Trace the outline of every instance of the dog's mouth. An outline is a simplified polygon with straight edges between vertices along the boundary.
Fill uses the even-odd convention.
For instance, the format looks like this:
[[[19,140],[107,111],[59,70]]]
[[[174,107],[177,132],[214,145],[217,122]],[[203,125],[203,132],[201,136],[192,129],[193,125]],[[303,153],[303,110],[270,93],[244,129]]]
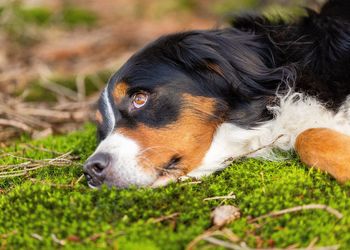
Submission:
[[[174,155],[162,168],[160,175],[161,176],[163,176],[173,172],[177,172],[181,169],[179,169],[179,164],[181,160],[181,157],[177,155]]]
[[[87,181],[88,186],[93,189],[98,189],[103,183],[98,181],[92,177],[91,176],[91,175],[85,173],[85,177]]]
[[[180,161],[181,163],[181,157],[177,155],[176,155],[171,158],[167,164],[165,164],[160,173],[158,177],[153,183],[150,187],[160,187],[165,186],[172,182],[176,182],[179,177],[183,175],[184,175],[184,171],[181,168]]]

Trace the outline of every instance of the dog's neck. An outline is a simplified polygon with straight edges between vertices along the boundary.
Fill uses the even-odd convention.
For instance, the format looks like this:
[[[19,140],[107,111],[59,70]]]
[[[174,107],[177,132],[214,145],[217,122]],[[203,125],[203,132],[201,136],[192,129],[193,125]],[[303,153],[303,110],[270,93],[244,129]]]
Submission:
[[[227,122],[222,124],[217,130],[212,142],[211,146],[203,160],[201,165],[195,170],[189,173],[188,176],[197,177],[208,175],[227,166],[225,162],[226,158],[255,157],[259,157],[271,160],[276,160],[279,156],[274,153],[274,149],[289,150],[294,149],[296,137],[303,131],[309,128],[317,128],[319,127],[330,128],[346,134],[350,135],[350,100],[346,101],[341,107],[338,112],[334,112],[328,109],[321,103],[314,98],[303,94],[291,92],[284,96],[279,96],[279,105],[273,106],[268,108],[272,113],[274,118],[268,121],[262,123],[253,128],[244,128]]]

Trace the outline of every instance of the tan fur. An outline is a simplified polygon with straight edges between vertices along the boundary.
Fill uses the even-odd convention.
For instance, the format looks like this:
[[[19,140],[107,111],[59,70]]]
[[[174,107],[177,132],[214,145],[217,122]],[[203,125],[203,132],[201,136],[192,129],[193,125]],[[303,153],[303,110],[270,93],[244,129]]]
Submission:
[[[124,128],[119,128],[118,132],[137,141],[141,148],[141,154],[139,158],[139,163],[145,168],[155,168],[159,171],[174,156],[180,156],[181,160],[178,172],[182,174],[186,174],[194,168],[199,165],[210,145],[215,131],[218,124],[210,117],[213,113],[215,109],[215,100],[210,98],[192,96],[187,94],[184,97],[185,104],[182,113],[177,121],[163,128],[153,128],[140,124],[135,128],[130,129]]]
[[[350,136],[340,133],[330,129],[322,128],[312,128],[314,129],[309,129],[300,134],[297,138],[295,146],[296,150],[300,157],[301,161],[308,165],[329,173],[340,182],[344,182],[350,180]]]
[[[113,92],[113,96],[116,102],[116,103],[120,103],[122,99],[126,96],[129,85],[128,84],[124,82],[121,82],[116,84]]]
[[[102,124],[103,122],[103,117],[100,111],[98,110],[97,110],[95,115],[95,119],[97,123]]]
[[[209,69],[213,71],[219,75],[223,77],[224,75],[223,71],[219,66],[219,65],[212,63],[210,63],[207,65]]]

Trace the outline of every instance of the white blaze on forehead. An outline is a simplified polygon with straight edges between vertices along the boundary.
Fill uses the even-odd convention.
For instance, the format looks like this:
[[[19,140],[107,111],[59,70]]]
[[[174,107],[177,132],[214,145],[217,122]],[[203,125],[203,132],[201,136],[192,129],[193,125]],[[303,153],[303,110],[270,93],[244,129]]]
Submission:
[[[111,167],[110,175],[106,177],[106,182],[113,182],[112,185],[122,186],[125,187],[130,185],[145,186],[152,184],[155,180],[157,176],[155,172],[151,169],[146,172],[138,163],[138,157],[140,152],[140,148],[137,143],[133,140],[122,135],[118,133],[112,133],[105,139],[101,142],[97,148],[92,156],[98,153],[105,153],[110,155],[112,168]]]
[[[115,117],[112,106],[111,101],[108,95],[108,85],[107,85],[104,90],[102,94],[102,98],[103,104],[105,108],[106,112],[105,118],[105,122],[108,128],[107,135],[111,134],[115,125]]]

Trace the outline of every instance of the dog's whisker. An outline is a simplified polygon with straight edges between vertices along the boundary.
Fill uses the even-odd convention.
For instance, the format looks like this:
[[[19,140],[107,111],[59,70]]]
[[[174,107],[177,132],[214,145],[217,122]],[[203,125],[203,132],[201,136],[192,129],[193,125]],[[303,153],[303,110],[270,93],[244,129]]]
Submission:
[[[170,147],[164,146],[158,145],[160,146],[156,146],[148,147],[139,152],[139,154],[144,154],[145,152],[153,150],[154,152],[157,149],[166,149],[166,150],[174,152],[175,154],[179,154],[180,153],[176,150]]]

